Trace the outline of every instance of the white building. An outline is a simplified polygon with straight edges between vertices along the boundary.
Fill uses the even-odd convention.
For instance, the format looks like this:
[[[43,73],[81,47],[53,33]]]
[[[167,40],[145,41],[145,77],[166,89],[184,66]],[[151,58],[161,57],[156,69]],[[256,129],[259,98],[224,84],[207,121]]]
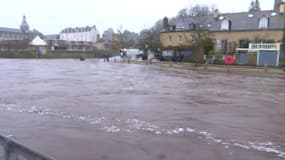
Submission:
[[[80,27],[72,28],[67,28],[61,31],[60,34],[60,40],[70,41],[81,42],[92,42],[96,43],[98,39],[99,35],[99,31],[97,29],[95,25],[91,27],[88,27],[90,26],[84,27],[78,28]]]

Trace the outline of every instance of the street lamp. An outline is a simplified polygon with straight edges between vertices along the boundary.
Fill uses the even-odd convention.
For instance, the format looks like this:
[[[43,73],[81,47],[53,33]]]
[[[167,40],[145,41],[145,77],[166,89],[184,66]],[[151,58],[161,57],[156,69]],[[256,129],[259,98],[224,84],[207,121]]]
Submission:
[[[148,59],[148,49],[149,47],[146,43],[144,51],[144,60]]]

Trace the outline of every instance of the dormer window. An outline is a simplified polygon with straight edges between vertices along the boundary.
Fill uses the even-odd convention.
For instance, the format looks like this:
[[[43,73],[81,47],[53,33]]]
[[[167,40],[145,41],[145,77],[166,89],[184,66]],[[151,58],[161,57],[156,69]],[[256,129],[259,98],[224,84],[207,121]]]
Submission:
[[[170,31],[175,31],[176,30],[176,26],[175,25],[171,25],[173,26],[170,26]]]
[[[258,28],[261,29],[268,29],[269,19],[268,17],[264,16],[262,16],[259,20]]]
[[[275,12],[271,13],[272,18],[273,16],[277,16],[277,14],[278,13]]]
[[[248,17],[249,18],[253,18],[253,14],[249,14]]]
[[[232,24],[230,20],[226,19],[225,19],[223,20],[222,21],[221,26],[221,30],[227,30],[227,31],[231,30],[231,24]]]
[[[219,20],[224,20],[224,18],[225,17],[221,16],[220,15]]]

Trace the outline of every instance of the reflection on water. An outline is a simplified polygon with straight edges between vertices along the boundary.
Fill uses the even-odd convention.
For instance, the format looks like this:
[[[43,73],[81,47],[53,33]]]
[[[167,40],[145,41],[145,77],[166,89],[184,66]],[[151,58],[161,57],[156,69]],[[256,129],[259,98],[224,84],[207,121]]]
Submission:
[[[285,158],[285,120],[285,98],[285,80],[280,78],[222,74],[202,74],[187,70],[123,64],[109,64],[100,62],[96,60],[88,60],[84,62],[77,60],[0,60],[0,85],[2,94],[0,98],[0,110],[7,112],[26,113],[49,117],[55,117],[72,121],[80,121],[85,122],[106,132],[130,134],[152,134],[156,136],[179,136],[190,134],[206,140],[210,143],[222,144],[225,148],[238,147],[248,150],[255,150],[273,153],[280,157]]]

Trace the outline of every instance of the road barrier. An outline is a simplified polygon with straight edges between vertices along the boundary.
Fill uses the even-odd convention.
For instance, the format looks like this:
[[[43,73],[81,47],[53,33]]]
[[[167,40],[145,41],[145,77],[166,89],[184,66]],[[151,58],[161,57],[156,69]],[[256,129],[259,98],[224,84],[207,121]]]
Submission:
[[[5,160],[56,160],[33,150],[21,144],[15,140],[6,136],[4,136],[0,134],[0,145],[2,145],[4,150],[5,158]]]

